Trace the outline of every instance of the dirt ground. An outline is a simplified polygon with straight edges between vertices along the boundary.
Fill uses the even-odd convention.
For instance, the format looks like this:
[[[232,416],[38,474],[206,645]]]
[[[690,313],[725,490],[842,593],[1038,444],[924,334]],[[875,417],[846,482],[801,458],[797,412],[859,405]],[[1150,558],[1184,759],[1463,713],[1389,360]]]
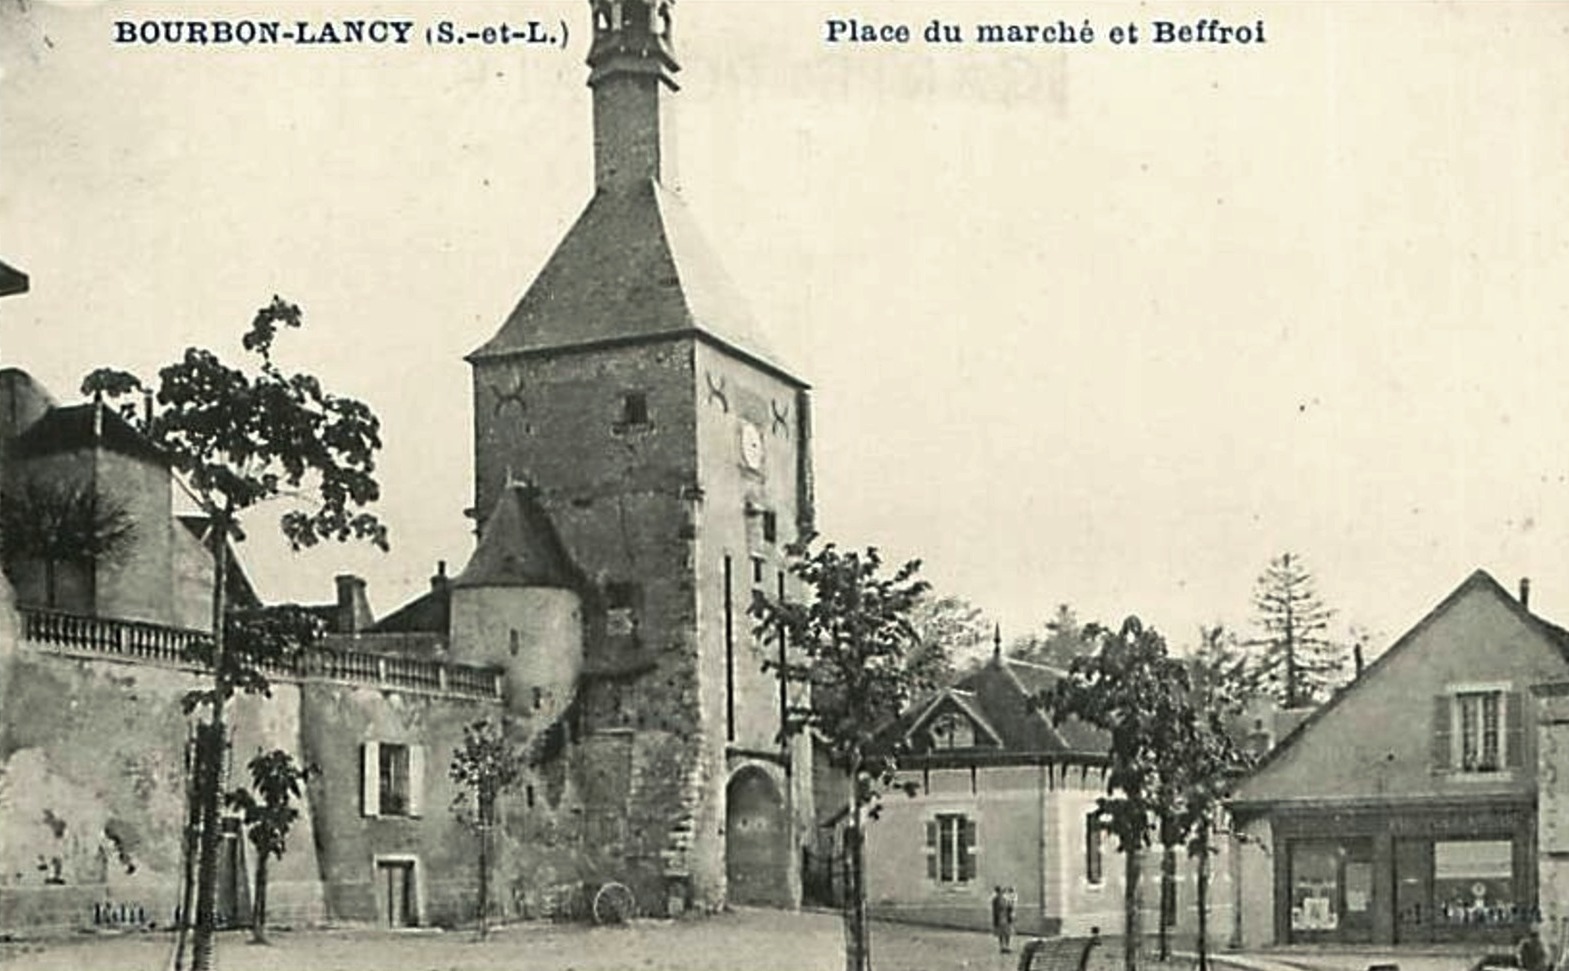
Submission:
[[[838,914],[743,910],[710,918],[678,921],[638,921],[629,926],[599,928],[538,923],[502,928],[482,943],[470,932],[355,930],[276,931],[270,946],[250,946],[246,931],[220,935],[219,966],[222,971],[545,971],[834,971],[843,968],[843,927]],[[174,938],[166,932],[0,943],[0,967],[7,971],[76,971],[101,968],[128,971],[167,971]],[[875,922],[872,933],[872,971],[1010,971],[1017,967],[1019,940],[1012,954],[1000,954],[988,934]],[[1243,955],[1217,955],[1219,971],[1364,971],[1370,963],[1395,960],[1403,971],[1463,971],[1472,963],[1456,954],[1383,956],[1367,953],[1298,951]],[[1095,955],[1089,971],[1121,971],[1121,941],[1109,940]],[[1192,971],[1195,961],[1183,955],[1163,965],[1148,958],[1141,965],[1147,971]]]

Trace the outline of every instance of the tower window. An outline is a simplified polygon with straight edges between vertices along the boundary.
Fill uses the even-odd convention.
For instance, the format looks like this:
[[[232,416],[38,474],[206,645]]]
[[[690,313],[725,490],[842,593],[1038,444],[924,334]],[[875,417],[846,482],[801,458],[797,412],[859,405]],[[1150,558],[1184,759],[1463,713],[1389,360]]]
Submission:
[[[762,515],[762,532],[764,540],[769,543],[775,543],[777,540],[777,513],[773,511],[765,511]]]
[[[623,581],[614,581],[606,584],[606,600],[608,609],[635,609],[639,598],[640,589],[637,583]]]
[[[649,424],[649,415],[647,395],[643,392],[629,392],[623,395],[622,404],[622,424],[626,426],[642,426]]]
[[[764,582],[765,574],[765,560],[761,557],[752,557],[752,579],[754,584],[760,585]]]
[[[635,629],[635,616],[641,600],[641,587],[637,583],[622,581],[606,583],[605,594],[607,633],[612,636],[623,637],[631,635]]]

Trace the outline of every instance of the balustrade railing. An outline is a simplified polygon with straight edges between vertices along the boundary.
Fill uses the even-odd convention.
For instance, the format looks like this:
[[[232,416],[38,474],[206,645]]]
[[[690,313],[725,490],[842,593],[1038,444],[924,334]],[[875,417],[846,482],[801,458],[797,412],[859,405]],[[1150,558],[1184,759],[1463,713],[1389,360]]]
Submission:
[[[404,690],[445,693],[488,699],[501,698],[502,673],[494,668],[319,646],[294,661],[265,663],[263,667],[267,674],[370,685]],[[24,640],[37,645],[164,665],[187,666],[193,663],[188,656],[190,649],[210,640],[206,632],[135,621],[83,616],[59,611],[20,607]]]

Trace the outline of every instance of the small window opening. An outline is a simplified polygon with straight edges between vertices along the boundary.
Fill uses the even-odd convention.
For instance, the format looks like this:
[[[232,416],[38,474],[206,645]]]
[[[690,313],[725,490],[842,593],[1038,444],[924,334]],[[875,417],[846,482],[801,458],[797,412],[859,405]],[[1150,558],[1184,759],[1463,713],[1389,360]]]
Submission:
[[[649,424],[649,414],[647,396],[645,392],[628,392],[623,397],[622,422],[628,426],[640,426]]]
[[[765,511],[762,515],[762,531],[764,540],[771,544],[777,542],[777,513],[773,511]]]

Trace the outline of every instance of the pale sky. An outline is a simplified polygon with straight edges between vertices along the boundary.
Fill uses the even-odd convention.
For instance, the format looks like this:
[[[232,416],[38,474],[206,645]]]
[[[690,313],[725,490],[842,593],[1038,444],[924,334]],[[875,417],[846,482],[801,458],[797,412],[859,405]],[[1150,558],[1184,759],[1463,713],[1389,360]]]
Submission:
[[[1541,3],[1042,3],[681,0],[677,8],[681,190],[778,350],[814,386],[820,526],[834,540],[922,558],[937,589],[970,598],[1014,636],[1045,621],[1059,602],[1107,623],[1134,612],[1183,645],[1203,622],[1247,623],[1254,577],[1285,549],[1305,557],[1340,616],[1393,640],[1479,566],[1509,586],[1530,575],[1539,612],[1569,624],[1569,4]],[[378,615],[421,593],[438,558],[458,570],[471,549],[472,439],[466,354],[493,334],[591,194],[586,3],[0,2],[0,257],[32,275],[32,292],[0,304],[0,363],[29,370],[65,401],[99,364],[151,374],[193,342],[234,358],[251,313],[278,292],[305,308],[306,328],[280,343],[283,360],[372,405],[385,422],[381,475],[394,552],[334,546],[292,558],[260,512],[242,555],[266,598],[328,601],[334,572],[364,574]],[[568,47],[191,47],[114,45],[113,20],[399,18],[417,23],[567,22]],[[970,44],[828,45],[823,22],[848,17],[921,29],[935,17],[963,26]],[[1266,22],[1265,45],[1162,47],[1147,42],[1151,20]],[[1056,23],[1095,25],[1092,45],[982,46],[970,35],[977,22]],[[1142,43],[1114,47],[1105,32],[1132,20]]]

